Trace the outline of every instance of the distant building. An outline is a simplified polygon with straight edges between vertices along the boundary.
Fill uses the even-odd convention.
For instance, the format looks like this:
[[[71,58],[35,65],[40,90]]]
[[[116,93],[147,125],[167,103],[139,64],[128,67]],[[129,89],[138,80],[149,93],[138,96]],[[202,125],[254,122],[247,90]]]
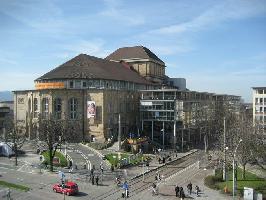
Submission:
[[[4,124],[6,120],[11,120],[13,119],[14,103],[13,101],[1,101],[0,104],[0,137],[3,137],[3,132]]]
[[[157,89],[153,90],[141,90],[140,113],[141,126],[143,131],[153,141],[163,145],[164,146],[175,146],[178,144],[180,151],[184,146],[189,147],[197,145],[203,140],[203,136],[199,130],[203,125],[205,121],[211,118],[219,117],[221,116],[214,116],[220,114],[215,111],[220,111],[223,107],[236,113],[239,113],[240,109],[240,96],[228,95],[219,95],[211,93],[172,89]]]
[[[253,121],[257,123],[262,126],[262,127],[265,133],[266,131],[266,87],[253,87]]]

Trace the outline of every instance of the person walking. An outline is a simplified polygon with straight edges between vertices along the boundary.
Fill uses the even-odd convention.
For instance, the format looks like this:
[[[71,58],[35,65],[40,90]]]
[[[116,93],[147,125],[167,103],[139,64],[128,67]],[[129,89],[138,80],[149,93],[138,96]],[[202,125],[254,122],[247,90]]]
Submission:
[[[155,183],[153,183],[152,186],[152,195],[157,195],[157,187]]]
[[[99,184],[98,185],[99,181],[99,177],[97,176],[96,177],[95,179],[97,187]]]
[[[179,191],[180,190],[177,184],[175,187],[175,191],[176,197],[178,197]]]
[[[198,195],[199,197],[199,190],[200,192],[199,187],[197,184],[195,187],[197,197]]]
[[[91,180],[92,181],[92,185],[94,185],[94,175],[92,175]]]
[[[187,186],[188,191],[191,196],[192,190],[192,183],[190,182]]]
[[[114,165],[112,163],[111,168],[111,172],[114,172]]]
[[[103,173],[104,168],[103,167],[103,163],[101,161],[100,166],[101,173]]]

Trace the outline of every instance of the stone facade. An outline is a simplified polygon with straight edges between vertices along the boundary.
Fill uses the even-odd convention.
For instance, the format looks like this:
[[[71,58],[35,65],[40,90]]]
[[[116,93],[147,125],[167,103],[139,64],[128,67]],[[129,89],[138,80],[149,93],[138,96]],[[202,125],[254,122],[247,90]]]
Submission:
[[[43,90],[16,91],[14,96],[15,108],[15,118],[17,123],[26,127],[28,127],[28,134],[29,138],[34,138],[38,135],[37,131],[38,121],[40,116],[45,117],[47,109],[49,114],[54,116],[56,114],[55,107],[55,99],[61,99],[61,104],[60,119],[74,120],[74,121],[78,122],[80,129],[75,133],[82,135],[84,140],[90,141],[93,135],[96,140],[103,141],[113,137],[117,137],[118,131],[118,116],[120,113],[121,119],[121,125],[122,135],[126,135],[130,130],[135,128],[138,120],[138,109],[139,93],[135,91],[103,90],[95,89],[84,90],[70,89],[47,89]],[[92,118],[87,118],[87,101],[95,101],[96,107],[96,115]],[[74,97],[77,101],[77,114],[76,119],[71,119],[70,112],[70,102]],[[47,106],[48,104],[48,109],[45,106],[44,99],[48,99]]]

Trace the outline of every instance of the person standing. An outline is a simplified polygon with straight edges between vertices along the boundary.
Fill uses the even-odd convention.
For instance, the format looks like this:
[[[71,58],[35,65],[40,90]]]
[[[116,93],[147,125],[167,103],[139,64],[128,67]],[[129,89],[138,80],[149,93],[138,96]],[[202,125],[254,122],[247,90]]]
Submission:
[[[190,182],[187,186],[188,191],[191,196],[192,190],[192,183]]]
[[[175,191],[176,197],[178,197],[179,191],[180,190],[177,184],[175,187]]]
[[[180,199],[182,197],[182,193],[184,193],[183,188],[184,187],[180,187],[179,196]]]
[[[180,199],[181,197],[181,200],[184,200],[185,196],[184,190],[183,189],[180,195],[181,195]]]

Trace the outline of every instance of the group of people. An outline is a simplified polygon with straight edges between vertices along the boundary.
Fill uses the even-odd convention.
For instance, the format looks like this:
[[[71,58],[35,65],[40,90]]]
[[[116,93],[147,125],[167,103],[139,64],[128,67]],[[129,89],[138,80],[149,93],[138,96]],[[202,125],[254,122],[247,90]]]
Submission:
[[[185,193],[183,187],[179,187],[177,184],[175,187],[175,191],[176,197],[178,197],[183,200],[185,197]],[[188,192],[191,196],[192,192],[193,187],[191,181],[187,186],[187,187]],[[199,196],[199,190],[200,192],[199,187],[197,184],[195,187],[196,195]]]
[[[90,171],[90,177],[89,181],[91,181],[92,185],[95,185],[95,183],[98,187],[99,183],[99,177],[97,174],[96,177],[94,171],[95,173],[95,166],[93,165]],[[103,173],[103,167],[102,162],[100,166],[101,173]]]

